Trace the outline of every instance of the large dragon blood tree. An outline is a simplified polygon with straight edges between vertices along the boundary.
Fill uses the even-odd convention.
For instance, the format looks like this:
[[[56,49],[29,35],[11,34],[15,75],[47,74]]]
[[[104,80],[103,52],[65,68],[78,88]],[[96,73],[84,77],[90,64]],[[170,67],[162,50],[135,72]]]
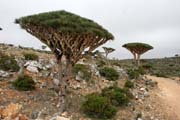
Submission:
[[[55,55],[58,63],[59,65],[59,82],[60,80],[59,89],[59,96],[60,100],[59,102],[61,106],[61,110],[64,110],[66,91],[67,83],[71,78],[72,71],[72,67],[79,59],[83,58],[85,50],[86,52],[90,52],[92,51],[109,40],[113,40],[114,39],[113,35],[101,26],[93,21],[65,11],[54,11],[52,12],[42,13],[34,15],[23,17],[18,19],[17,18],[15,22],[19,24],[24,29],[29,33],[33,35],[48,46]]]
[[[122,47],[126,48],[127,49],[133,54],[134,58],[134,60],[137,66],[138,65],[139,67],[140,63],[140,56],[149,50],[153,49],[153,47],[151,45],[143,43],[139,43],[138,42],[134,43],[128,43],[123,45]]]
[[[2,30],[1,26],[0,29],[1,30]]]

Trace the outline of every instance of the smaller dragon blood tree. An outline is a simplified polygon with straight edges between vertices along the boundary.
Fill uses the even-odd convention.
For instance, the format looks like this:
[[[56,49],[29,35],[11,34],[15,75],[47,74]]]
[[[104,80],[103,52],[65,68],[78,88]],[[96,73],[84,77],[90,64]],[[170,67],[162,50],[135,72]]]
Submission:
[[[103,50],[104,48],[106,59],[108,55],[108,54],[113,52],[114,51],[116,50],[113,48],[107,47],[103,47]]]
[[[1,26],[0,29],[1,30],[2,30]]]
[[[134,58],[135,64],[139,66],[140,64],[140,56],[146,52],[154,48],[150,45],[145,43],[140,43],[136,42],[134,43],[128,43],[123,45],[122,47],[126,48],[127,49],[133,54]]]

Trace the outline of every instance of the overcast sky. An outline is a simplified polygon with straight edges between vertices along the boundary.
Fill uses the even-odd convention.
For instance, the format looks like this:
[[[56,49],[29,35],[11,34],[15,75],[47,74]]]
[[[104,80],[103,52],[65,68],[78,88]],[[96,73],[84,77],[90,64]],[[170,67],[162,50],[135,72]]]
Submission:
[[[112,47],[117,50],[111,54],[111,57],[122,58],[130,58],[133,56],[127,50],[121,47],[124,43],[133,42],[144,42],[154,46],[154,49],[148,52],[143,55],[144,58],[151,58],[172,56],[176,54],[180,54],[180,0],[0,0],[0,27],[4,29],[0,33],[0,43],[7,43],[37,48],[41,48],[42,43],[39,40],[32,36],[24,30],[20,29],[19,25],[13,23],[15,19],[24,16],[44,12],[58,10],[65,10],[93,20],[95,21],[107,29],[115,36],[115,40],[102,46]]]

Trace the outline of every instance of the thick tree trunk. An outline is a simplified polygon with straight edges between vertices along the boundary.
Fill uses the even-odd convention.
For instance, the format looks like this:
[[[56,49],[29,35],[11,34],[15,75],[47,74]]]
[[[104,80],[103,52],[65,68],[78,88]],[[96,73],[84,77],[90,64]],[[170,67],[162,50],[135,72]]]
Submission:
[[[59,79],[59,102],[57,106],[59,106],[60,110],[59,112],[61,113],[65,111],[65,105],[66,91],[66,85],[67,87],[66,82],[66,75],[65,77],[66,71],[66,66],[64,62],[64,60],[63,62],[61,58],[60,60],[58,60],[59,67],[59,71],[58,75]]]
[[[67,84],[69,80],[70,82],[72,75],[72,64],[69,59],[64,59],[66,60],[59,60],[58,65],[59,63],[59,78],[60,82],[59,87],[59,101],[58,105],[60,109],[59,113],[60,112],[61,113],[65,111],[66,109],[66,96]]]

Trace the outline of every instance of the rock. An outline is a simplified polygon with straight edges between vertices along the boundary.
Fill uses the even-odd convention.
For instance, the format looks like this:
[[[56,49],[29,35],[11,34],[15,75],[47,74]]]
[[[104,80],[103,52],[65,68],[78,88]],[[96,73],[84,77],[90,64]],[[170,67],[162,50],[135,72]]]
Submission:
[[[141,91],[146,91],[146,89],[144,88],[140,88]]]
[[[79,81],[82,81],[84,76],[84,73],[80,71],[79,70],[78,74],[77,74],[75,79]]]
[[[11,103],[10,105],[9,103],[9,105],[5,107],[6,108],[2,110],[2,116],[5,118],[12,118],[16,117],[19,113],[22,107],[22,105],[18,104]]]
[[[31,66],[27,66],[27,68],[26,69],[31,72],[34,73],[38,73],[39,71],[37,67]]]
[[[50,119],[51,120],[69,120],[71,119],[59,116],[57,116]]]
[[[38,73],[40,71],[37,69],[43,69],[42,65],[38,62],[36,61],[27,61],[24,66],[25,66],[27,70],[34,73]]]
[[[35,111],[34,110],[31,114],[31,118],[34,119],[36,119],[38,116],[39,112]]]
[[[2,70],[0,70],[0,77],[5,77],[3,78],[8,77],[9,77],[9,73]]]
[[[20,114],[19,113],[18,117],[15,118],[15,120],[29,120],[29,118],[27,116]]]
[[[149,95],[150,97],[149,92],[145,91],[144,93],[144,97],[149,97]]]
[[[138,118],[137,120],[144,120],[142,118]]]
[[[53,83],[57,86],[59,86],[60,82],[58,79],[53,79]]]
[[[159,83],[150,79],[146,79],[145,81],[145,85],[152,87],[158,86],[156,85]]]

